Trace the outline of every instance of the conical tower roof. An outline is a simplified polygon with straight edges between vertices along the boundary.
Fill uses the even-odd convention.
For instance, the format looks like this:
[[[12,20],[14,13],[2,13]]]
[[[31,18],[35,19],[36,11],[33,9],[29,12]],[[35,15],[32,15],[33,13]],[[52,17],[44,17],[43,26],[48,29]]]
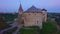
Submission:
[[[18,10],[18,13],[21,14],[23,13],[22,5],[20,3],[20,6]]]
[[[18,12],[23,11],[21,3],[18,11],[20,11]]]

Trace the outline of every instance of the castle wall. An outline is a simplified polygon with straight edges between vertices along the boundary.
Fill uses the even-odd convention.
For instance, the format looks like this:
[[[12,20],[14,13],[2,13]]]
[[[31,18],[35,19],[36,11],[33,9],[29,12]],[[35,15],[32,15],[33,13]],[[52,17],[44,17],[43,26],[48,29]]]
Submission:
[[[24,13],[25,17],[24,22],[24,26],[40,26],[41,29],[42,27],[42,20],[43,22],[42,18],[43,18],[41,13]]]

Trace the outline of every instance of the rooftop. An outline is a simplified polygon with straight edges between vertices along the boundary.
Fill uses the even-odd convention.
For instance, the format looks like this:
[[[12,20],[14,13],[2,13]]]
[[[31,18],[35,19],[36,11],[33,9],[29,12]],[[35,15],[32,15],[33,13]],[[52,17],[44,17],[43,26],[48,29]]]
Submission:
[[[41,12],[42,9],[37,8],[34,6],[31,7],[27,10],[24,12]]]

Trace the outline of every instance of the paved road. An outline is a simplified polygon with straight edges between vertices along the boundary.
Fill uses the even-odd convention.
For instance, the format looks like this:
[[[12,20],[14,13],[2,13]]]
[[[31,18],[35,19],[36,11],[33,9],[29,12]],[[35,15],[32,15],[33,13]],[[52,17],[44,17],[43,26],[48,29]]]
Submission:
[[[11,29],[15,27],[16,26],[12,26],[12,27],[7,28],[1,31],[0,30],[0,34],[3,34],[3,32]]]
[[[18,23],[14,23],[13,26],[15,24],[16,27],[18,27],[17,30],[12,33],[12,34],[16,34],[20,31],[18,30],[22,27],[19,25],[16,24]]]
[[[3,34],[3,32],[11,29],[15,27],[18,27],[16,31],[13,32],[13,34],[17,34],[18,31],[19,33],[20,26],[17,26],[16,23],[11,23],[13,24],[9,24],[12,26],[1,31],[0,30],[0,34]]]
[[[20,28],[16,28],[18,29],[11,34],[17,34],[18,33]]]

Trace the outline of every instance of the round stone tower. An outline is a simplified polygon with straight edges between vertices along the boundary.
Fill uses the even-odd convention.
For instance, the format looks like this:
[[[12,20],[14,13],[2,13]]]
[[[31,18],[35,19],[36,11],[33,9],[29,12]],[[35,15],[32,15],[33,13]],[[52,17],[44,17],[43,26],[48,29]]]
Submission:
[[[47,10],[46,9],[42,9],[43,18],[43,22],[46,22],[47,20]]]

